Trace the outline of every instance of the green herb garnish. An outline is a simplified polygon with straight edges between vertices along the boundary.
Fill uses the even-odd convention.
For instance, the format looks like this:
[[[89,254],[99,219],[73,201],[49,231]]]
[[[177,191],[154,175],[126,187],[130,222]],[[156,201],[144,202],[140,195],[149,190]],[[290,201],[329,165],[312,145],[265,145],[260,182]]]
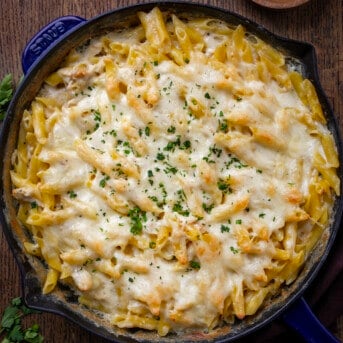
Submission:
[[[224,193],[231,193],[232,190],[231,189],[228,184],[225,180],[219,179],[217,183],[217,186],[219,190],[220,190]]]
[[[147,221],[146,212],[142,211],[139,207],[135,207],[129,211],[128,215],[131,221],[131,223],[130,232],[134,235],[138,235],[142,233],[143,227],[143,223],[141,222],[145,222]]]
[[[201,267],[200,262],[195,261],[191,260],[189,263],[189,266],[193,269],[200,269]]]
[[[109,176],[105,176],[104,178],[99,181],[99,186],[103,188],[105,187],[106,183],[110,178]]]
[[[221,225],[221,231],[222,233],[226,232],[230,232],[230,227],[229,227],[225,225]]]
[[[7,107],[13,96],[13,79],[11,74],[7,74],[2,80],[0,84],[0,120],[2,120],[5,118]]]
[[[235,254],[239,253],[239,250],[235,248],[232,246],[230,246],[230,249],[233,254]]]
[[[7,307],[3,313],[2,317],[1,322],[0,334],[4,336],[1,343],[28,342],[29,343],[43,343],[43,336],[40,335],[39,330],[39,324],[33,324],[30,328],[23,329],[21,323],[22,318],[27,315],[40,312],[30,309],[24,305],[21,298],[19,297],[12,299],[11,305]]]
[[[159,160],[161,161],[165,159],[165,155],[162,153],[157,153],[156,157],[158,161]]]
[[[184,216],[188,217],[190,213],[189,211],[184,209],[181,204],[180,202],[176,202],[173,206],[172,210],[177,213],[183,216]]]
[[[71,191],[68,191],[69,197],[72,199],[77,197],[77,195],[73,190],[69,190]]]
[[[170,126],[167,130],[168,133],[175,133],[176,129],[176,127],[174,126]]]

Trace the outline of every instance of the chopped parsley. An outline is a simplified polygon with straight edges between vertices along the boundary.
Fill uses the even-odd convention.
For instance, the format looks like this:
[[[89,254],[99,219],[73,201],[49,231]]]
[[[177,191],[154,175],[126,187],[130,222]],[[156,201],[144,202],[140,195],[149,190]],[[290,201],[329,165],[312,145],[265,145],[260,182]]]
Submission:
[[[128,141],[126,141],[118,140],[117,142],[117,146],[116,150],[119,151],[119,147],[121,147],[121,148],[124,153],[124,154],[129,155],[131,153],[133,153],[133,149]]]
[[[101,121],[101,114],[98,110],[94,110],[96,111],[93,111],[93,117],[94,115],[93,119],[95,123],[95,127],[94,127],[93,131],[95,131],[99,128]]]
[[[161,189],[163,198],[165,200],[167,196],[168,193],[167,192],[165,188],[165,185],[163,183],[159,183],[159,188]]]
[[[186,200],[186,196],[183,189],[180,189],[176,192],[180,200]]]
[[[174,126],[170,126],[169,128],[168,126],[167,132],[170,133],[175,133],[176,131],[176,127]]]
[[[200,262],[192,260],[189,262],[189,264],[190,268],[199,270],[201,267]]]
[[[225,180],[219,179],[217,183],[217,185],[218,189],[222,191],[224,193],[231,193],[232,191],[230,187],[229,186],[229,185]]]
[[[176,141],[167,142],[169,143],[162,149],[165,151],[169,151],[174,152],[176,147],[179,146],[180,146],[180,140],[179,135]]]
[[[165,155],[162,153],[157,153],[156,157],[158,161],[159,160],[161,161],[165,160]]]
[[[223,120],[219,121],[219,123],[218,130],[224,132],[226,132],[228,129],[228,125],[227,120]]]
[[[138,235],[142,233],[143,227],[143,222],[145,222],[147,221],[146,212],[142,211],[139,207],[134,207],[133,209],[129,210],[129,211],[128,215],[131,221],[130,226],[130,232],[134,235]]]
[[[214,163],[216,162],[212,159],[211,158],[213,155],[219,158],[221,155],[223,151],[222,149],[216,147],[218,146],[214,145],[209,147],[209,154],[208,152],[207,156],[203,157],[203,161],[204,160],[208,163]]]
[[[71,191],[68,191],[68,194],[71,199],[78,197],[77,196],[77,195],[73,190],[69,190]]]
[[[178,148],[182,150],[186,150],[191,148],[191,143],[189,140],[185,140],[182,144],[181,141],[180,137],[182,136],[178,135],[175,141],[171,141],[162,149],[165,151],[169,151],[174,152],[176,148]]]
[[[222,149],[216,147],[216,145],[213,145],[215,146],[209,148],[210,152],[211,153],[212,153],[217,157],[219,158],[220,157],[222,153]]]
[[[167,167],[164,170],[164,171],[166,174],[170,174],[170,173],[175,175],[178,171],[179,170],[175,167],[167,163]]]
[[[190,213],[189,210],[185,210],[182,206],[180,202],[178,202],[180,201],[176,202],[173,206],[172,210],[177,213],[183,216],[184,216],[188,217]]]
[[[222,233],[226,232],[230,232],[230,227],[229,227],[225,225],[221,225],[221,229],[220,227]]]
[[[114,137],[118,136],[117,135],[116,131],[113,129],[110,131],[108,131],[108,135],[109,134]]]
[[[240,251],[232,246],[230,246],[230,251],[234,254],[240,253],[238,252]]]
[[[191,142],[188,140],[184,141],[184,142],[180,147],[180,149],[187,149],[191,148]]]
[[[240,161],[237,157],[232,157],[234,156],[229,155],[230,159],[224,163],[226,168],[228,169],[232,166],[238,169],[244,168],[249,166]]]
[[[204,204],[203,202],[202,207],[207,213],[210,213],[214,207],[214,204],[213,203],[209,205],[208,206],[205,202]]]
[[[106,182],[111,178],[107,175],[102,179],[100,180],[99,185],[100,187],[104,188],[106,184]]]

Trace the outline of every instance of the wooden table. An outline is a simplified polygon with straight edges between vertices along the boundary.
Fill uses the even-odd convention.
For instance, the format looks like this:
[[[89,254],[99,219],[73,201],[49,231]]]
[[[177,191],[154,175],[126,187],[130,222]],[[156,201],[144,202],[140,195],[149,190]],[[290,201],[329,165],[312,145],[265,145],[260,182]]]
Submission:
[[[343,35],[342,19],[343,17],[342,0],[312,0],[304,6],[294,9],[280,12],[264,9],[247,0],[205,0],[198,3],[206,3],[222,7],[240,14],[261,24],[274,33],[287,37],[312,43],[316,48],[317,52],[320,80],[337,116],[341,129],[343,125]],[[117,7],[136,3],[139,1],[129,0],[1,0],[0,19],[0,30],[1,34],[0,47],[0,54],[1,78],[8,73],[12,73],[17,81],[21,75],[21,53],[27,41],[43,26],[56,17],[71,14],[88,18]],[[77,326],[58,316],[51,314],[45,313],[31,317],[30,322],[35,321],[39,323],[46,342],[86,343],[91,342],[98,343],[106,341],[86,332]],[[0,251],[0,310],[1,314],[12,298],[21,295],[19,271],[2,233],[1,232]],[[338,250],[338,242],[334,248]]]

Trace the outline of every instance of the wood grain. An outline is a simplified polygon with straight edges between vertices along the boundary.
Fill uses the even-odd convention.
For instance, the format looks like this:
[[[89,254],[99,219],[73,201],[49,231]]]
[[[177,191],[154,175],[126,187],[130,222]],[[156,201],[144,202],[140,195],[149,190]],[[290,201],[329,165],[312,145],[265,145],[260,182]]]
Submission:
[[[320,80],[334,110],[341,129],[343,122],[343,55],[342,0],[313,0],[300,7],[285,11],[278,11],[268,10],[259,6],[248,0],[204,0],[197,3],[206,3],[233,11],[261,24],[274,33],[282,36],[312,43],[316,47]],[[42,27],[56,17],[71,14],[89,18],[114,8],[148,1],[116,0],[1,0],[0,19],[0,54],[1,78],[10,71],[18,81],[22,73],[21,68],[21,54],[27,41]],[[88,343],[86,342],[100,343],[106,341],[88,333],[77,326],[56,315],[45,313],[30,318],[30,322],[38,322],[47,342]],[[0,245],[0,312],[2,312],[12,298],[21,295],[19,271],[2,233],[1,232]]]

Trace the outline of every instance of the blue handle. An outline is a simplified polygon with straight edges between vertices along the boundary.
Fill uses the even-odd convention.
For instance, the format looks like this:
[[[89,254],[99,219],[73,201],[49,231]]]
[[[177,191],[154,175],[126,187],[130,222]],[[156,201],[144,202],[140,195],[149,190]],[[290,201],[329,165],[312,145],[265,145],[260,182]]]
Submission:
[[[56,19],[44,27],[29,41],[24,50],[22,56],[22,68],[25,75],[29,69],[48,49],[59,41],[72,29],[85,22],[87,20],[81,17],[73,16],[65,16]]]
[[[298,333],[302,335],[306,342],[315,343],[339,343],[339,340],[328,331],[319,321],[315,316],[306,302],[303,298],[299,298],[283,315],[283,320],[290,326],[295,329]]]

